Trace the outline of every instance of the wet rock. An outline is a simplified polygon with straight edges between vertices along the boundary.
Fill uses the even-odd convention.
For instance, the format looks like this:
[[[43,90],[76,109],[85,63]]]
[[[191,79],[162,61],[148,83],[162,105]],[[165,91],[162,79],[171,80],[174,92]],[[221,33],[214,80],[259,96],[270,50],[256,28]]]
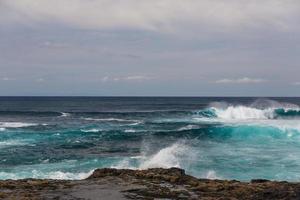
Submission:
[[[104,199],[106,200],[113,199],[204,199],[216,200],[235,199],[254,200],[259,199],[264,200],[289,199],[293,200],[300,199],[300,183],[276,182],[260,179],[253,180],[249,183],[236,181],[199,179],[185,174],[184,170],[176,168],[165,169],[159,168],[144,170],[116,169],[105,168],[95,170],[93,174],[85,180],[75,181],[44,180],[32,179],[0,181],[0,199]]]

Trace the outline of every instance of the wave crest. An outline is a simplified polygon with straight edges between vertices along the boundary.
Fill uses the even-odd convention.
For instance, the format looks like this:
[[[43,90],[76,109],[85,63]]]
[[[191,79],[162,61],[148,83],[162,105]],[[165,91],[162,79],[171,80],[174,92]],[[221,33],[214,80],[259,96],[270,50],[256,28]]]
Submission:
[[[187,148],[184,144],[178,143],[176,143],[172,145],[161,150],[146,160],[142,163],[141,162],[140,168],[144,169],[151,168],[160,167],[164,168],[177,167],[181,168],[180,158],[187,153]]]
[[[252,119],[273,119],[275,115],[274,111],[271,109],[266,109],[262,110],[254,108],[243,106],[229,106],[229,107],[225,109],[221,109],[213,108],[212,109],[218,118],[232,120],[239,119],[243,120]]]
[[[281,103],[271,100],[263,100],[265,101],[260,100],[255,102],[248,106],[242,105],[231,105],[225,102],[217,102],[210,104],[209,108],[199,111],[197,114],[201,115],[201,117],[210,118],[218,118],[224,120],[252,120],[254,119],[261,120],[283,118],[290,117],[288,118],[295,117],[300,117],[300,109],[298,105],[287,103]]]

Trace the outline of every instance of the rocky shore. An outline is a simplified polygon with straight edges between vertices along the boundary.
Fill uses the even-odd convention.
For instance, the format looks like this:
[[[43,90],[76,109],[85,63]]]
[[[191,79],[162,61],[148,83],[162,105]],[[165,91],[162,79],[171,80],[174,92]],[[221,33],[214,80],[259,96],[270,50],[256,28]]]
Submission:
[[[71,181],[57,180],[42,180],[36,179],[10,180],[0,181],[0,199],[61,199],[65,200],[70,199],[102,199],[106,200],[131,199],[201,199],[208,200],[219,199],[217,200],[238,199],[248,200],[256,199],[266,200],[287,199],[300,199],[300,183],[278,182],[263,180],[253,180],[250,182],[242,182],[236,181],[199,179],[185,174],[184,170],[176,168],[164,169],[158,168],[145,170],[111,169],[96,169],[91,176],[84,180]]]

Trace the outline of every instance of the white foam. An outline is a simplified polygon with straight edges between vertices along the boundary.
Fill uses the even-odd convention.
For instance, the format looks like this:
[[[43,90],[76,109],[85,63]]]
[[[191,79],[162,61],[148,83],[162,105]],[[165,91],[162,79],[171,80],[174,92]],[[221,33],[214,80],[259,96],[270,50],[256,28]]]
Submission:
[[[102,131],[101,129],[97,129],[93,128],[95,129],[81,129],[82,132],[86,132],[86,133],[90,132],[94,132],[94,133]]]
[[[211,105],[218,106],[209,108],[215,113],[216,117],[195,117],[191,118],[196,122],[215,123],[220,123],[232,126],[247,125],[254,126],[258,126],[278,128],[289,136],[293,136],[293,132],[300,132],[300,118],[292,118],[284,119],[276,118],[275,109],[283,109],[286,111],[292,110],[296,111],[300,109],[297,105],[285,103],[281,103],[273,101],[258,101],[249,106],[234,106],[223,103],[219,105],[216,103]],[[257,107],[250,107],[255,106]]]
[[[20,177],[16,174],[14,173],[4,172],[0,172],[0,180],[5,180],[9,179],[13,180],[25,178],[26,177]]]
[[[289,120],[283,119],[275,119],[277,120],[271,119],[230,119],[210,118],[194,118],[192,119],[196,121],[194,122],[216,123],[220,123],[231,126],[238,126],[242,125],[253,126],[267,127],[271,127],[279,129],[284,133],[286,133],[290,136],[294,135],[295,130],[299,135],[300,131],[300,120],[298,119],[287,119]]]
[[[297,105],[289,103],[282,102],[278,102],[273,100],[263,99],[258,99],[250,105],[249,106],[241,105],[234,106],[229,104],[225,102],[217,102],[211,103],[209,108],[214,111],[215,115],[216,113],[217,118],[225,120],[250,120],[254,119],[261,120],[270,119],[274,119],[276,116],[275,110],[278,109],[283,109],[285,112],[290,111],[300,111],[300,107]]]
[[[277,128],[284,132],[290,134],[288,135],[292,136],[292,132],[295,131],[300,132],[300,120],[296,119],[292,120],[268,120],[256,121],[248,122],[249,125],[265,126],[270,127],[270,126],[276,128]]]
[[[217,176],[216,172],[213,170],[209,170],[205,175],[204,177],[208,179],[213,179],[213,180],[217,179],[221,179],[221,178]]]
[[[61,112],[61,116],[59,117],[68,117],[72,114],[69,113]]]
[[[1,141],[0,144],[0,148],[6,147],[9,146],[21,146],[26,145],[28,144],[23,141],[17,140],[7,140],[5,141]]]
[[[130,159],[123,159],[123,160],[119,162],[115,165],[110,166],[113,168],[120,169],[139,169],[136,167],[132,166],[129,160]]]
[[[51,172],[43,176],[43,178],[51,179],[68,180],[80,180],[85,179],[90,176],[93,172],[93,170],[88,172],[73,173],[67,172],[63,172],[59,171]]]
[[[6,129],[2,127],[1,126],[0,131],[5,131]]]
[[[133,122],[137,123],[141,121],[137,120],[123,119],[115,118],[84,118],[85,120],[94,121],[110,121],[125,122]]]
[[[142,121],[138,121],[130,124],[126,124],[129,126],[135,126],[140,124],[141,122]]]
[[[196,129],[200,127],[196,125],[188,125],[183,127],[182,127],[177,130],[180,131],[191,130]]]
[[[274,110],[272,109],[266,109],[262,110],[260,109],[243,106],[230,106],[225,109],[212,108],[218,118],[228,120],[240,120],[259,119],[270,119],[274,118]]]
[[[253,107],[261,109],[271,108],[272,109],[276,109],[281,108],[279,109],[284,109],[285,111],[292,110],[300,111],[300,107],[298,105],[290,103],[284,102],[279,102],[274,100],[266,99],[257,99],[257,100],[253,102],[250,106],[251,107]]]
[[[57,171],[48,172],[44,172],[37,170],[33,170],[28,172],[23,171],[17,173],[7,172],[0,172],[0,179],[3,180],[11,179],[14,180],[28,178],[47,179],[70,180],[80,180],[85,179],[91,175],[92,174],[94,170],[92,170],[88,172],[82,172],[76,173]]]
[[[25,127],[36,126],[39,124],[32,123],[16,122],[0,122],[0,128],[20,128]]]
[[[160,150],[160,151],[153,155],[148,158],[144,159],[142,163],[140,164],[139,168],[143,169],[159,167],[165,168],[176,167],[181,167],[181,163],[180,161],[183,156],[187,154],[188,149],[187,148],[184,144],[180,143],[175,143],[175,144]]]
[[[141,155],[128,158],[126,158],[122,160],[116,164],[111,166],[112,168],[123,169],[137,169],[160,168],[166,168],[177,167],[182,168],[183,163],[184,164],[188,164],[182,160],[188,156],[191,156],[191,151],[190,151],[188,146],[181,142],[178,142],[160,150],[156,153],[151,155],[146,155],[147,150],[141,154]],[[135,162],[131,162],[133,158],[135,160],[139,163],[137,165],[133,163],[137,163]]]
[[[127,129],[123,132],[128,133],[133,133],[137,131],[133,129],[132,129]]]

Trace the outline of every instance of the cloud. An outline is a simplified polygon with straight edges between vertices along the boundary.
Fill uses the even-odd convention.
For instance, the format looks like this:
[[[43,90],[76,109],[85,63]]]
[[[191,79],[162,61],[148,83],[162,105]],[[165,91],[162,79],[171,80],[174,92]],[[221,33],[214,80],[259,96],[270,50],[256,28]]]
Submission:
[[[134,75],[136,76],[131,76],[117,77],[113,77],[105,76],[101,78],[101,81],[104,82],[112,81],[116,82],[121,81],[140,81],[151,80],[155,78],[151,76],[150,76]]]
[[[297,86],[300,86],[300,82],[294,82],[290,84]]]
[[[36,82],[44,82],[46,80],[43,78],[40,78],[36,79]]]
[[[2,81],[10,81],[17,80],[15,78],[5,77],[1,78]]]
[[[124,80],[148,80],[153,79],[153,77],[143,76],[127,76],[129,77],[125,77]]]
[[[120,1],[110,0],[61,0],[57,1],[49,0],[2,0],[0,6],[5,10],[9,10],[9,12],[1,12],[0,19],[29,23],[36,22],[38,23],[57,22],[77,27],[97,29],[100,28],[129,28],[155,30],[174,30],[187,24],[194,28],[204,29],[200,26],[207,26],[218,27],[223,31],[227,28],[231,29],[247,27],[272,26],[276,27],[280,30],[285,29],[294,29],[298,23],[300,7],[300,1],[296,0],[266,0],[262,1],[258,0],[230,0],[226,1],[214,0],[136,0],[124,0]]]
[[[102,82],[106,82],[110,80],[111,79],[107,76],[106,76],[102,78],[101,79]]]
[[[48,41],[46,41],[41,44],[42,47],[53,48],[64,48],[68,47],[68,45],[63,43],[54,42]]]
[[[267,81],[263,79],[258,79],[254,78],[242,77],[244,78],[232,79],[222,79],[215,81],[215,83],[220,84],[230,84],[234,83],[245,84],[253,84],[265,82]]]

